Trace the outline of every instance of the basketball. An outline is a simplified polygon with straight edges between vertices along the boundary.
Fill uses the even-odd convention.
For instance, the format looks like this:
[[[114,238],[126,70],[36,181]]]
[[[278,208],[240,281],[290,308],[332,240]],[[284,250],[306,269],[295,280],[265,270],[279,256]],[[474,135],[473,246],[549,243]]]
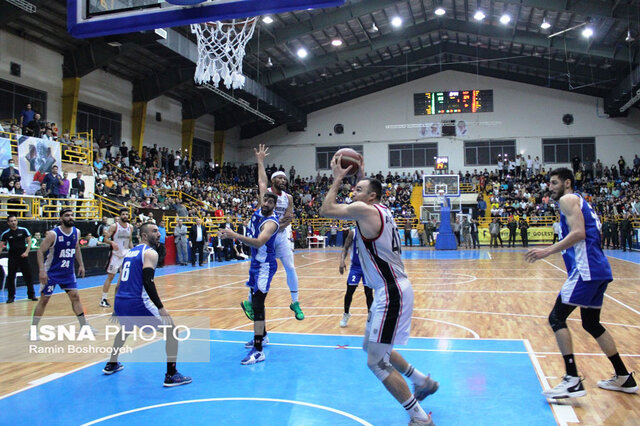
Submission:
[[[357,174],[362,164],[363,159],[361,155],[353,149],[349,148],[343,148],[338,150],[335,155],[338,156],[342,155],[341,162],[341,167],[346,169],[350,166],[352,166],[347,175],[348,176],[353,176]]]

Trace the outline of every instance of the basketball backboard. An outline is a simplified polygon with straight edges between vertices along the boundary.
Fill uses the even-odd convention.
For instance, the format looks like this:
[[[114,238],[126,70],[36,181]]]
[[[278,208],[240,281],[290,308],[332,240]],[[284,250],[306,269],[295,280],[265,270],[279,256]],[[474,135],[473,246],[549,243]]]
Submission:
[[[326,8],[343,5],[344,0],[203,0],[175,1],[175,3],[196,3],[188,6],[176,5],[164,0],[68,0],[68,32],[76,38],[85,38],[180,26],[196,23],[259,16],[296,10]]]
[[[459,197],[460,195],[459,175],[423,175],[423,197],[436,197],[439,195],[439,191],[444,191],[444,195],[448,197]]]

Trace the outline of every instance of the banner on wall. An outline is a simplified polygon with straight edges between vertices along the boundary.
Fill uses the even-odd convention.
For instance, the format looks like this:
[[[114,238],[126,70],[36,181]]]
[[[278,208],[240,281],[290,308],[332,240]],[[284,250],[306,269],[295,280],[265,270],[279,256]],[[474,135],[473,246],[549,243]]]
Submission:
[[[18,139],[18,163],[21,180],[22,185],[27,195],[34,195],[39,188],[46,174],[50,172],[53,165],[58,166],[58,172],[62,175],[60,142],[43,139],[23,136]]]
[[[8,162],[12,157],[10,140],[6,138],[0,138],[0,168],[4,169],[4,168],[8,167]]]
[[[418,138],[442,137],[442,128],[441,123],[425,123],[420,126],[418,130]]]
[[[528,242],[531,244],[552,244],[554,234],[552,227],[531,227],[527,229]],[[488,228],[479,228],[479,240],[480,244],[490,245],[490,234]],[[503,244],[507,244],[509,236],[509,230],[506,228],[502,228],[500,234]],[[521,234],[520,230],[517,230],[516,235],[516,244],[521,245],[522,243]]]

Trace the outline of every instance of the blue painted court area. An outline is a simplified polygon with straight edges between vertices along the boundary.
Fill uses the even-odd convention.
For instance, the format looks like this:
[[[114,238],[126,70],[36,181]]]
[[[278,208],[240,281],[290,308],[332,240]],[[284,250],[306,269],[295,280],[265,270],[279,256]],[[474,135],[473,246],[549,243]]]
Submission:
[[[163,276],[200,270],[208,268],[215,268],[237,263],[247,262],[247,260],[230,260],[232,261],[210,263],[209,265],[205,263],[202,267],[189,265],[187,266],[170,265],[156,269],[155,276]],[[97,287],[102,287],[103,284],[106,278],[106,274],[100,275],[77,279],[78,287],[79,289],[83,289]],[[19,286],[16,290],[16,301],[25,300],[27,299],[27,291],[26,286]],[[0,296],[0,302],[6,301],[7,297],[6,289]],[[65,293],[59,287],[55,287],[54,294]],[[39,284],[34,284],[37,296],[40,297]],[[113,281],[113,285],[117,284],[118,277],[117,274]]]
[[[640,252],[636,249],[633,251],[628,251],[624,252],[620,250],[611,250],[605,249],[604,252],[607,257],[613,258],[634,263],[640,264]]]
[[[122,371],[110,376],[101,374],[102,362],[0,400],[0,424],[44,424],[77,425],[99,420],[106,424],[160,424],[345,425],[365,424],[382,425],[407,425],[409,417],[367,368],[365,354],[360,348],[362,337],[350,336],[270,333],[271,344],[265,347],[266,361],[253,366],[241,366],[240,361],[247,351],[243,344],[252,337],[251,333],[239,331],[211,330],[211,363],[178,363],[179,371],[193,377],[194,383],[176,388],[163,388],[162,383],[165,365],[161,363],[127,363]],[[540,425],[556,425],[551,408],[541,393],[542,388],[523,342],[518,340],[488,340],[412,338],[407,346],[399,348],[408,361],[440,382],[440,390],[421,403],[426,412],[432,411],[437,425],[493,425],[497,424]]]

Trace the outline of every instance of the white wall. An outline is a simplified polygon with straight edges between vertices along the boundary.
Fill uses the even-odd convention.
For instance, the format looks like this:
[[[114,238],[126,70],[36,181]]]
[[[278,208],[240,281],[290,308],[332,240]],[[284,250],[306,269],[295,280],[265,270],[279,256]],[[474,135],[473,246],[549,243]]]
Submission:
[[[46,119],[55,122],[60,126],[62,111],[62,74],[63,56],[55,52],[0,30],[0,78],[36,89],[48,92]],[[101,70],[97,70],[81,78],[79,94],[79,101],[88,104],[122,114],[122,139],[131,147],[132,109],[132,83]],[[181,104],[173,99],[162,96],[148,102],[144,144],[150,146],[156,143],[160,146],[166,146],[173,150],[181,147],[181,125],[182,119]],[[206,115],[196,121],[196,137],[211,141],[213,149],[214,116]],[[22,77],[10,76],[10,62],[16,62],[22,65]],[[156,111],[162,114],[162,122],[155,121]]]
[[[624,155],[628,164],[635,154],[640,152],[640,114],[634,108],[627,118],[606,119],[596,108],[596,98],[573,93],[453,71],[448,71],[388,89],[309,114],[307,131],[288,133],[285,125],[250,140],[238,140],[238,132],[229,132],[225,140],[225,161],[253,161],[252,148],[261,142],[271,146],[268,163],[283,164],[287,170],[292,163],[302,176],[315,175],[315,147],[325,145],[363,144],[366,171],[388,170],[388,145],[396,143],[438,142],[439,155],[449,156],[451,170],[471,170],[475,167],[464,167],[463,138],[418,139],[418,129],[386,129],[386,125],[403,124],[417,124],[431,121],[438,122],[445,119],[466,120],[470,134],[465,140],[493,138],[500,139],[516,139],[517,152],[542,158],[541,137],[553,137],[596,136],[596,155],[606,164],[614,164],[620,155]],[[465,89],[492,89],[494,96],[494,113],[413,116],[413,93]],[[563,125],[561,118],[566,112],[574,115],[574,124],[570,126]],[[343,134],[330,136],[336,123],[342,123],[345,130]],[[393,172],[412,171],[416,169],[393,168]]]
[[[63,58],[60,54],[34,44],[0,29],[0,78],[18,84],[47,92],[47,113],[45,119],[59,123],[62,111],[61,99],[62,95],[62,70]],[[10,74],[10,62],[21,64],[21,77],[16,77]],[[4,119],[9,117],[0,117]]]

